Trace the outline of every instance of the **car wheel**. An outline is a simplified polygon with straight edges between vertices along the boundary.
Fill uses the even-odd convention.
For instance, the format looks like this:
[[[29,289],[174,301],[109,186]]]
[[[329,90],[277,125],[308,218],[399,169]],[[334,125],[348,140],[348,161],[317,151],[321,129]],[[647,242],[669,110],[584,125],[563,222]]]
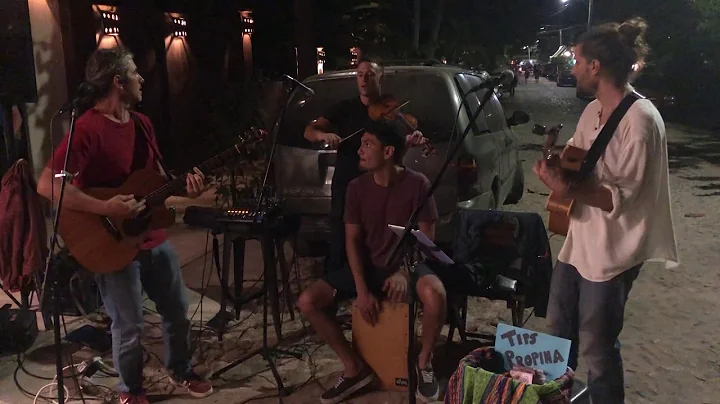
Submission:
[[[519,161],[516,170],[513,181],[513,185],[507,197],[506,196],[505,204],[516,204],[521,200],[524,193],[525,184],[524,175],[522,165]]]

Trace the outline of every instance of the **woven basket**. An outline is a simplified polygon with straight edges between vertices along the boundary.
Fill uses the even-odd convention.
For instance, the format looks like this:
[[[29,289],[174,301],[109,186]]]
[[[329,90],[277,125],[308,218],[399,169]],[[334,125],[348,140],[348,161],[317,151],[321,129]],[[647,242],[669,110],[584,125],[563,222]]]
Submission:
[[[491,347],[487,347],[474,350],[461,360],[458,367],[449,380],[444,400],[446,404],[569,404],[574,377],[572,369],[568,368],[567,372],[559,378],[541,385],[528,384],[512,379],[505,370],[503,356]]]

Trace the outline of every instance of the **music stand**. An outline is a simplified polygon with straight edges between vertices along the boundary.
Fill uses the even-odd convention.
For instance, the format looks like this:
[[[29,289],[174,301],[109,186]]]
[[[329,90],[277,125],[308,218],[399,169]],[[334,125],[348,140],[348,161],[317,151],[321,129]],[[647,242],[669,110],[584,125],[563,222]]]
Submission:
[[[471,130],[473,125],[468,124],[463,132],[459,137],[455,146],[447,156],[446,160],[432,182],[427,194],[422,198],[416,208],[411,215],[399,239],[386,260],[386,265],[394,261],[404,246],[415,246],[415,237],[411,237],[411,231],[417,227],[420,214],[438,186],[443,175],[463,145],[465,139]],[[489,81],[479,86],[473,87],[467,92],[463,94],[462,99],[465,99],[469,93],[485,88],[485,93],[477,109],[470,118],[468,122],[475,122],[493,95],[495,86],[501,84],[499,81]],[[414,355],[408,355],[409,377],[409,404],[416,404],[415,392],[416,388],[416,373],[414,367]],[[415,296],[411,296],[410,318],[411,322],[411,328],[414,321]],[[417,280],[412,266],[408,266],[411,285]],[[411,330],[409,343],[411,347],[414,346],[414,334]],[[462,102],[456,115],[456,123],[459,116],[460,109],[464,106]]]
[[[428,259],[436,260],[446,264],[454,264],[454,261],[449,257],[437,246],[432,241],[429,237],[419,230],[412,230],[408,233],[413,236],[406,242],[404,258],[406,268],[408,269],[409,281],[408,295],[409,309],[408,336],[409,341],[408,348],[408,385],[410,397],[408,401],[412,404],[416,402],[415,392],[417,388],[417,375],[415,367],[415,351],[414,353],[415,339],[414,331],[415,316],[418,300],[415,286],[417,282],[415,267],[417,263],[416,258],[420,252]],[[389,224],[388,228],[401,237],[406,231],[405,227]]]

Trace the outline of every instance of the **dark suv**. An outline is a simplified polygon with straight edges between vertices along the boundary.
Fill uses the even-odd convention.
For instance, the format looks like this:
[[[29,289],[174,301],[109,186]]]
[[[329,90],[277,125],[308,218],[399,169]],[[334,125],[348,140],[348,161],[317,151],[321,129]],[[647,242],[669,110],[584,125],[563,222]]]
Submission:
[[[477,109],[485,90],[468,94],[463,100],[462,95],[475,86],[488,80],[489,76],[450,66],[387,66],[382,81],[382,92],[393,94],[401,102],[410,101],[402,110],[418,118],[420,129],[436,148],[436,155],[425,157],[420,147],[411,148],[404,157],[403,165],[425,174],[430,180],[434,180],[451,148],[468,125],[472,127],[453,163],[447,170],[434,194],[440,217],[436,232],[438,241],[449,241],[452,235],[449,223],[457,208],[493,209],[504,203],[517,203],[525,191],[523,172],[518,156],[518,139],[509,126],[527,123],[528,115],[518,111],[511,118],[506,117],[502,106],[494,94],[475,123],[468,120]],[[356,73],[353,69],[308,77],[303,83],[315,91],[314,96],[308,98],[302,88],[298,88],[291,96],[286,109],[277,126],[278,143],[274,161],[274,172],[278,194],[283,200],[287,213],[302,216],[301,239],[323,239],[328,238],[327,217],[330,210],[331,182],[333,176],[336,151],[309,142],[302,136],[306,125],[324,113],[329,106],[341,100],[357,96]],[[454,125],[459,108],[459,120]]]
[[[560,72],[557,78],[556,83],[558,87],[565,87],[563,86],[576,87],[577,85],[577,81],[575,77],[570,70],[566,69]]]

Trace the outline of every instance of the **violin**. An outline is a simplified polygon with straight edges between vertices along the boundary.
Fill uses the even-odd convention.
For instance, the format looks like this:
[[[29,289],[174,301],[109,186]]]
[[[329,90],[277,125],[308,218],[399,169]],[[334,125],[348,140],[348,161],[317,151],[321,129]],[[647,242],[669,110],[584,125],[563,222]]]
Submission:
[[[382,119],[397,120],[404,124],[410,135],[417,130],[417,118],[409,114],[401,112],[400,109],[410,102],[400,103],[392,94],[383,94],[372,101],[368,108],[368,112],[371,119],[375,121]]]
[[[406,135],[410,135],[417,130],[418,120],[413,115],[406,113],[400,111],[403,106],[407,105],[410,101],[402,103],[392,94],[384,94],[374,98],[371,102],[368,108],[369,117],[374,121],[383,119],[396,120],[403,124],[407,130]],[[423,149],[423,156],[426,157],[436,154],[436,148],[428,141],[422,145]],[[345,138],[341,142],[365,130],[363,128],[352,135]]]
[[[409,114],[401,112],[401,108],[409,103],[410,101],[402,103],[392,94],[383,94],[372,101],[368,110],[370,118],[373,120],[385,119],[396,120],[402,123],[408,131],[407,135],[414,133],[417,129],[418,122],[417,118]],[[423,156],[426,157],[436,154],[436,148],[428,141],[423,145]]]

